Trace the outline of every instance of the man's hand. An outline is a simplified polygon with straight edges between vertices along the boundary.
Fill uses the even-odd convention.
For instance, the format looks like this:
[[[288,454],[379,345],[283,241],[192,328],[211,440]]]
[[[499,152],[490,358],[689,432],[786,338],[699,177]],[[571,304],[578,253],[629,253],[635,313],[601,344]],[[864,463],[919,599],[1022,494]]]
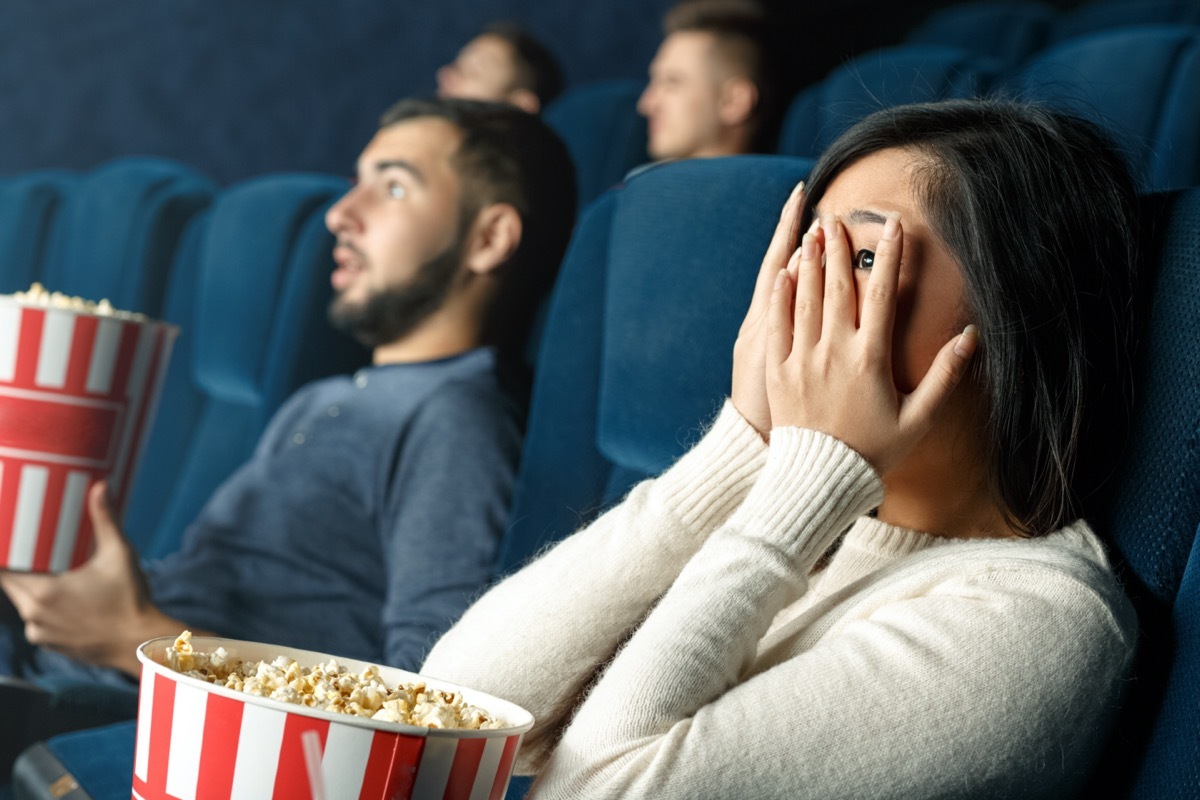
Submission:
[[[135,650],[145,639],[178,633],[184,625],[165,616],[150,603],[144,577],[135,554],[113,518],[104,482],[98,482],[89,489],[88,505],[95,535],[95,549],[91,558],[77,569],[58,575],[0,573],[0,583],[25,623],[25,635],[29,642],[92,664],[120,669],[135,675],[140,670]]]

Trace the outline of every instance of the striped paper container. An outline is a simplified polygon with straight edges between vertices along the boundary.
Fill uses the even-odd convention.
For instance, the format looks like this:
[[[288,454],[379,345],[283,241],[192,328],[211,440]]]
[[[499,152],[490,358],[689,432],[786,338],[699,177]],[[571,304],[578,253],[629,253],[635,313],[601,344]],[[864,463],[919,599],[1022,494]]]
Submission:
[[[92,552],[92,529],[85,502],[87,489],[95,480],[106,478],[117,515],[122,511],[142,443],[154,413],[177,328],[166,323],[23,304],[11,297],[0,296],[0,569],[34,572],[61,572],[82,564]]]
[[[244,694],[177,673],[164,665],[166,649],[173,644],[173,637],[146,641],[137,651],[142,667],[132,794],[134,800],[296,799],[361,800],[502,800],[511,777],[515,756],[524,734],[534,725],[532,715],[515,705],[486,694],[393,668],[376,667],[388,685],[424,680],[430,688],[460,691],[466,700],[505,721],[510,727],[493,730],[439,730],[332,713]],[[197,651],[211,652],[220,646],[244,661],[269,661],[284,654],[306,667],[329,661],[329,655],[277,646],[197,636],[191,641]],[[365,662],[339,658],[338,663],[358,673],[369,664]]]

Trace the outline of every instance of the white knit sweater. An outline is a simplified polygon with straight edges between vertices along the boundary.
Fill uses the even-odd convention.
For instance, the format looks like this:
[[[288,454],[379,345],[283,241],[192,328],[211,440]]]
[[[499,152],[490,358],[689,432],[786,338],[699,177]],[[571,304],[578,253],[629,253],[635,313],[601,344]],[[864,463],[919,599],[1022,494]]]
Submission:
[[[704,439],[660,478],[641,484],[617,507],[488,592],[435,647],[421,671],[501,696],[528,709],[556,738],[552,752],[525,747],[518,758],[518,772],[540,771],[536,798],[777,798],[1065,797],[1077,790],[1099,751],[1134,649],[1136,621],[1091,530],[1081,521],[1043,538],[1028,540],[952,540],[894,527],[863,515],[883,496],[880,479],[860,456],[832,437],[801,429],[773,430],[769,449],[728,403]],[[825,569],[813,564],[850,528]],[[594,674],[598,676],[582,704],[571,702]]]

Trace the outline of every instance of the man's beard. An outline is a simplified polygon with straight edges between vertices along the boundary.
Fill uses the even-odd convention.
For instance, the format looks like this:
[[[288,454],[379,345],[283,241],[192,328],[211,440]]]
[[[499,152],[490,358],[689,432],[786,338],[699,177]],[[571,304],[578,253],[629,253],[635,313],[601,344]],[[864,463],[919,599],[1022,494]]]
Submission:
[[[370,294],[363,302],[355,304],[345,301],[340,293],[329,305],[328,316],[334,326],[351,334],[365,346],[372,348],[397,341],[410,333],[442,306],[458,272],[462,250],[460,243],[455,243],[420,266],[414,276],[405,284],[388,287]]]

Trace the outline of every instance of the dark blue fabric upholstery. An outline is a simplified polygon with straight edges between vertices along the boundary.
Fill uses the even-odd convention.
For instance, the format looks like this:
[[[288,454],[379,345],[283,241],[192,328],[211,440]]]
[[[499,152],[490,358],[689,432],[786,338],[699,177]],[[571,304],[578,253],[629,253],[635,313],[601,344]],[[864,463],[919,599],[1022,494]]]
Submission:
[[[297,386],[317,377],[351,370],[367,362],[368,353],[344,335],[331,329],[324,315],[331,295],[332,237],[324,227],[324,210],[347,187],[345,180],[319,175],[277,174],[241,183],[219,194],[191,248],[181,250],[178,283],[172,286],[171,306],[183,328],[154,429],[143,458],[127,518],[128,533],[147,557],[169,552],[217,485],[247,458],[270,415]]]
[[[630,169],[648,161],[646,150],[647,131],[645,119],[637,113],[636,104],[645,84],[636,80],[610,80],[581,85],[568,90],[546,108],[543,117],[565,142],[576,168],[578,202],[580,209],[609,188],[618,184]]]
[[[872,51],[831,72],[824,80],[798,94],[789,105],[781,131],[778,152],[789,155],[816,157],[843,132],[872,111],[899,104],[976,96],[988,91],[1001,72],[1002,66],[998,61],[962,48],[939,45],[905,45]]]
[[[1141,349],[1132,439],[1108,506],[1100,511],[1095,522],[1111,542],[1129,592],[1138,608],[1141,626],[1138,658],[1119,725],[1097,773],[1091,796],[1143,798],[1200,797],[1200,615],[1200,339],[1195,332],[1200,313],[1200,189],[1192,189],[1170,199],[1156,229],[1145,279],[1152,288]]]
[[[28,173],[0,180],[0,294],[27,289],[32,282],[41,279],[54,220],[64,196],[76,179],[74,174],[60,170],[47,170]]]
[[[1041,101],[1089,116],[1108,127],[1120,140],[1149,191],[1185,188],[1200,183],[1200,28],[1163,25],[1105,31],[1061,43],[1037,54],[1012,81],[1012,88],[1020,97]]]
[[[1094,0],[1059,16],[1050,35],[1051,41],[1059,41],[1102,31],[1146,24],[1200,24],[1200,4],[1192,0]]]
[[[904,41],[911,45],[947,45],[961,47],[991,57],[1010,67],[1018,64],[1039,49],[1047,41],[1059,11],[1053,6],[1031,0],[982,0],[984,1],[946,7],[934,13],[910,31]]]
[[[805,160],[768,156],[746,156],[726,159],[703,159],[660,165],[639,173],[620,189],[604,195],[584,213],[562,269],[550,309],[538,363],[525,447],[501,568],[510,571],[547,544],[568,535],[627,490],[636,481],[662,469],[684,451],[719,406],[728,390],[732,346],[765,247],[786,196],[811,165]]]
[[[181,164],[157,158],[128,158],[111,161],[83,175],[68,194],[57,215],[42,280],[48,289],[92,299],[108,298],[116,307],[159,316],[172,260],[180,238],[190,219],[209,204],[216,187],[211,181]]]

